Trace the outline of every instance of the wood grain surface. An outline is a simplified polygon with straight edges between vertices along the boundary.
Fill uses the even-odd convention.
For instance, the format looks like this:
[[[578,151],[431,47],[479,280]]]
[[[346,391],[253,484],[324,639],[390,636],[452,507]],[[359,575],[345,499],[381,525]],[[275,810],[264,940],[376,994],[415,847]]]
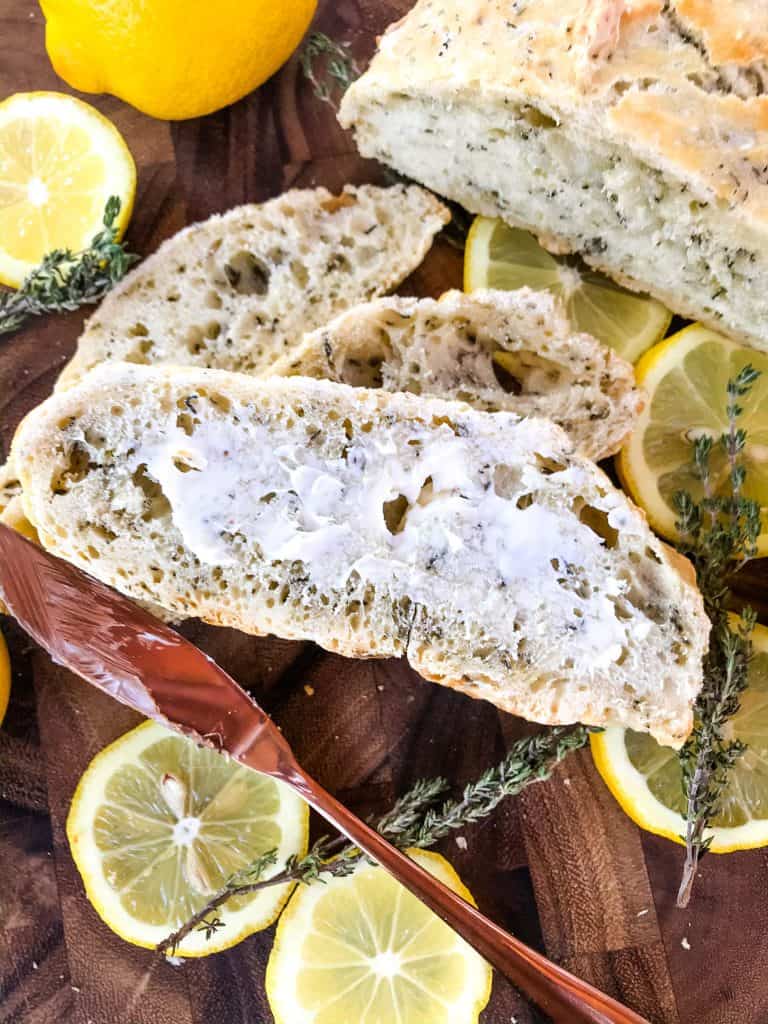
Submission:
[[[449,839],[443,848],[488,915],[571,970],[625,1001],[656,1024],[766,1024],[768,1020],[768,875],[764,851],[704,858],[692,907],[683,913],[673,906],[681,862],[681,848],[637,830],[609,796],[585,751],[572,756],[553,779],[502,805],[491,819],[464,831],[466,849]],[[0,734],[0,1024],[268,1024],[271,1020],[262,979],[273,933],[266,931],[226,953],[176,967],[122,942],[103,925],[89,905],[65,843],[64,822],[77,779],[94,754],[138,721],[136,716],[50,663],[8,619],[1,622],[13,655],[12,704]],[[496,760],[527,726],[487,705],[421,681],[401,663],[347,661],[304,645],[189,624],[183,631],[221,662],[275,715],[308,771],[360,814],[386,808],[416,777],[443,773],[459,785]],[[265,200],[289,187],[381,180],[382,170],[358,157],[329,105],[317,101],[294,60],[248,99],[205,119],[175,124],[153,121],[110,97],[88,98],[120,127],[137,161],[140,187],[128,242],[143,256],[183,225],[241,202]],[[78,334],[84,315],[76,313],[39,322],[0,343],[0,455],[6,451],[21,415],[47,395]],[[52,72],[44,51],[42,14],[29,0],[0,0],[0,98],[21,90],[68,89]],[[372,51],[376,34],[410,6],[408,0],[331,0],[321,3],[315,26],[350,44],[363,63]],[[460,254],[440,243],[403,292],[432,295],[460,282]],[[483,1024],[529,1024],[540,1019],[498,975]],[[747,589],[764,600],[766,573],[757,565],[748,572]]]

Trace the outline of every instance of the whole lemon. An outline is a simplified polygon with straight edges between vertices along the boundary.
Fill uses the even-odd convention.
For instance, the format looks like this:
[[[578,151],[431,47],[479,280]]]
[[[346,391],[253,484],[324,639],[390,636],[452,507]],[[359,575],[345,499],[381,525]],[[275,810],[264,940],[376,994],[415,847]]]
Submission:
[[[40,0],[46,23],[46,48],[55,70],[73,88],[91,93],[109,92],[155,118],[176,120],[205,115],[241,98],[263,82],[286,61],[304,35],[318,4],[315,0],[117,0]]]

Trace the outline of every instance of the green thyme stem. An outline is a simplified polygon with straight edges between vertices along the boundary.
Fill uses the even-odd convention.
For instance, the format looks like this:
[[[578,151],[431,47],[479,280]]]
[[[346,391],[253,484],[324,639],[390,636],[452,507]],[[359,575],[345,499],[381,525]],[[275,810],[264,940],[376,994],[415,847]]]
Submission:
[[[40,265],[29,273],[18,290],[0,292],[0,336],[18,330],[30,317],[76,309],[82,305],[96,303],[123,276],[138,257],[129,253],[117,240],[118,229],[115,225],[121,208],[120,198],[112,195],[106,203],[103,219],[103,229],[94,236],[89,247],[77,252],[66,249],[56,249],[46,255]]]
[[[704,663],[704,682],[695,707],[694,729],[679,754],[686,805],[685,858],[677,901],[679,907],[686,907],[690,901],[699,861],[712,842],[707,829],[720,810],[730,771],[745,749],[743,742],[727,739],[727,724],[740,709],[740,697],[747,685],[755,612],[745,609],[738,625],[734,628],[728,614],[729,580],[744,561],[754,556],[761,525],[759,503],[744,497],[746,432],[737,424],[743,410],[738,400],[748,395],[759,375],[749,364],[727,385],[727,428],[718,441],[728,464],[728,490],[723,497],[713,493],[710,464],[714,448],[713,440],[705,435],[694,442],[693,465],[703,491],[703,499],[697,504],[687,491],[675,495],[682,552],[692,559],[708,617],[712,625],[709,648]]]
[[[332,106],[336,106],[336,100],[359,75],[360,71],[347,46],[337,42],[321,32],[310,32],[302,48],[299,59],[302,70],[318,99]]]
[[[445,779],[419,780],[376,824],[376,830],[399,848],[431,846],[452,832],[487,817],[505,797],[517,794],[527,785],[549,778],[557,765],[572,751],[588,743],[589,729],[582,725],[570,728],[558,727],[516,741],[502,761],[465,787],[459,798],[444,800],[438,808],[437,803],[449,787]],[[208,938],[225,925],[215,912],[233,897],[249,895],[271,886],[293,882],[310,883],[328,876],[341,876],[351,873],[365,856],[360,850],[340,837],[334,838],[324,836],[316,841],[305,856],[290,858],[283,870],[268,878],[261,877],[266,869],[275,863],[276,851],[272,850],[234,876],[192,917],[155,947],[160,953],[173,952],[185,937],[196,929],[204,930]]]

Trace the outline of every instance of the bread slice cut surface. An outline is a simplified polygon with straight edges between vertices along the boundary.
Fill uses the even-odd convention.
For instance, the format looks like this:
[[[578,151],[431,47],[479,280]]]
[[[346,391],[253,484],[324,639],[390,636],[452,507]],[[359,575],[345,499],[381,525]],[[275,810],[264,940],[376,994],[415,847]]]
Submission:
[[[266,203],[242,206],[181,230],[112,289],[86,324],[75,355],[61,375],[57,387],[67,387],[100,362],[116,360],[144,364],[196,365],[258,374],[300,339],[303,333],[323,324],[346,307],[389,291],[418,266],[450,214],[436,198],[418,186],[349,186],[337,197],[323,188],[289,191]]]
[[[644,402],[642,393],[635,385],[633,366],[589,335],[572,331],[558,298],[526,288],[513,291],[478,290],[469,295],[451,290],[438,300],[388,297],[354,307],[307,336],[300,347],[273,366],[274,374],[312,376],[360,386],[408,392],[463,401],[485,412],[507,411],[549,418],[564,429],[580,452],[595,461],[615,453],[629,434]]]
[[[29,414],[16,436],[12,455],[23,486],[25,510],[45,546],[134,597],[152,601],[171,611],[256,633],[311,640],[352,657],[404,655],[420,674],[540,722],[622,723],[678,745],[690,728],[708,625],[687,564],[654,538],[641,515],[593,463],[575,454],[565,434],[549,421],[478,412],[462,404],[299,378],[257,380],[220,371],[111,365],[100,369]]]

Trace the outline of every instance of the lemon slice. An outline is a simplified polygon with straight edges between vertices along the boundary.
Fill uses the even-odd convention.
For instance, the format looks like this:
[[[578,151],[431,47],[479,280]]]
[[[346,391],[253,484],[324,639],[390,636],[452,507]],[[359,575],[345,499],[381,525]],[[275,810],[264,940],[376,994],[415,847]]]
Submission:
[[[122,205],[117,226],[121,235],[130,217],[136,185],[136,169],[130,153],[119,131],[93,107],[68,95],[52,92],[17,93],[0,104],[0,282],[16,288],[49,251],[56,248],[83,249],[101,228],[105,205],[111,195],[119,197]]]
[[[622,481],[634,500],[644,509],[654,529],[671,540],[677,537],[673,496],[676,491],[688,490],[696,501],[702,497],[702,485],[692,471],[693,439],[705,433],[717,440],[727,428],[727,383],[749,362],[762,373],[746,398],[738,400],[744,411],[738,424],[748,432],[744,458],[747,474],[744,492],[763,506],[761,535],[758,541],[758,554],[768,554],[768,355],[736,344],[698,323],[675,334],[645,354],[636,367],[637,381],[650,396],[629,440],[618,456],[618,466]],[[715,444],[710,461],[715,492],[729,489],[728,465],[721,447]]]
[[[445,1024],[473,1024],[489,999],[492,977],[489,965],[436,916],[380,868],[364,862],[351,876],[329,879],[326,885],[300,886],[281,917],[266,974],[267,995],[276,1024]],[[411,850],[410,856],[465,899],[474,902],[449,863],[437,854]]]
[[[722,810],[707,834],[713,836],[712,852],[723,853],[768,845],[768,628],[757,625],[752,636],[754,656],[749,669],[749,685],[741,699],[741,709],[728,726],[729,738],[743,740],[748,749],[736,762],[729,775]],[[592,755],[599,772],[624,811],[642,828],[680,843],[685,830],[682,779],[677,751],[661,746],[649,736],[619,727],[610,727],[604,731],[590,736]]]
[[[290,789],[150,722],[132,730],[97,755],[86,769],[75,792],[67,822],[67,836],[90,901],[104,922],[125,940],[140,946],[152,948],[200,909],[231,875],[274,847],[278,861],[263,877],[279,871],[289,856],[307,852],[308,807]],[[231,900],[216,912],[224,925],[207,941],[203,931],[192,932],[176,950],[180,956],[202,956],[225,949],[274,922],[293,888],[284,884]]]
[[[604,276],[590,269],[575,257],[557,257],[547,252],[529,232],[511,227],[499,219],[477,217],[470,230],[465,248],[464,287],[467,292],[482,288],[511,290],[527,286],[535,290],[548,290],[562,299],[575,330],[588,333],[615,350],[632,363],[647,349],[665,336],[672,314],[660,303],[648,297],[628,291]]]
[[[10,660],[7,647],[2,633],[0,631],[0,724],[2,724],[7,708],[9,700],[11,679],[10,664]]]

